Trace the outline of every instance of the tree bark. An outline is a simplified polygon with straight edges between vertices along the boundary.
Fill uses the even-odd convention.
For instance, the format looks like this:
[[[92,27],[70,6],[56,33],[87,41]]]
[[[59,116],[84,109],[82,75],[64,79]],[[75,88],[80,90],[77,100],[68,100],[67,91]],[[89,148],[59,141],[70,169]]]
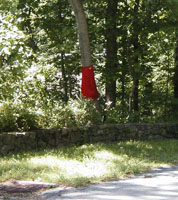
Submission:
[[[81,58],[82,66],[88,66],[92,65],[91,53],[89,39],[88,28],[86,19],[83,7],[82,2],[81,0],[68,0],[70,4],[71,4],[74,11],[77,23],[78,32],[79,38],[79,42],[81,54]]]
[[[134,51],[133,54],[133,61],[134,63],[132,67],[131,66],[131,71],[133,80],[133,84],[132,89],[130,96],[130,104],[129,109],[130,113],[132,110],[132,106],[134,111],[139,111],[139,72],[139,57],[138,52],[139,48],[138,31],[138,23],[137,25],[138,19],[138,12],[140,0],[135,0],[134,11],[133,34],[133,43],[132,41]],[[132,105],[132,98],[133,100],[133,106]]]
[[[121,69],[121,74],[122,72],[121,79],[121,97],[122,107],[125,108],[126,104],[125,104],[126,88],[125,89],[126,83],[126,75],[128,71],[128,47],[127,49],[128,43],[126,35],[128,33],[125,31],[122,37],[122,42],[121,44],[123,48],[122,57],[122,64],[123,62]]]
[[[68,103],[66,102],[68,102],[68,82],[66,73],[66,69],[64,68],[66,68],[65,63],[65,54],[63,51],[61,54],[61,64],[62,78],[63,82],[64,94],[64,102]]]
[[[61,61],[60,65],[61,64],[62,80],[62,85],[64,89],[64,99],[63,97],[64,102],[66,102],[67,103],[69,98],[68,95],[68,83],[69,79],[68,79],[67,75],[66,60],[65,62],[66,58],[65,53],[63,50],[61,53]],[[62,9],[61,5],[60,0],[58,0],[58,10],[59,16],[58,14],[60,22],[62,23],[64,22],[64,18],[62,16]],[[62,41],[62,45],[64,45],[63,43]]]
[[[175,66],[174,73],[175,71],[174,76],[174,82],[173,80],[174,84],[174,96],[177,100],[178,98],[178,31],[176,34],[176,41],[175,56]]]
[[[91,53],[90,49],[89,36],[87,23],[83,7],[82,0],[68,0],[71,5],[72,5],[75,15],[77,23],[77,26],[79,38],[79,43],[81,52],[82,72],[82,77],[81,92],[84,97],[92,99],[95,101],[99,96],[96,86],[95,80],[94,77],[94,73],[92,63]]]
[[[117,76],[116,78],[117,64],[117,48],[118,50],[117,43],[117,24],[116,26],[117,18],[117,8],[118,0],[108,0],[108,6],[106,14],[106,75],[105,73],[106,79],[106,102],[110,102],[111,103],[109,107],[114,107],[116,104],[116,84]]]

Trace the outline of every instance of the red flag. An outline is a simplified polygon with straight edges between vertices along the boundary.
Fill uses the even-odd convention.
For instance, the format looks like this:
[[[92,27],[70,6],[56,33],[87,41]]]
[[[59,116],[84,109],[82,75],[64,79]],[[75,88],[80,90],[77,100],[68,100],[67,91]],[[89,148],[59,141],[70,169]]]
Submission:
[[[94,72],[92,64],[91,66],[82,67],[82,80],[81,91],[82,95],[86,97],[87,98],[93,98],[91,99],[96,100],[98,97],[98,92],[96,86],[95,80],[94,77]]]

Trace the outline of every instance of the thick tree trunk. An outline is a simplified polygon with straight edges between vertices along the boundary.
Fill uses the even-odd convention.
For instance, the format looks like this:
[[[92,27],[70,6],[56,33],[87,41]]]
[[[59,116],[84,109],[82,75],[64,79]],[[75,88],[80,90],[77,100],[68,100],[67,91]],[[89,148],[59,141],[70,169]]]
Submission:
[[[89,39],[88,28],[84,11],[83,7],[82,2],[81,0],[68,0],[70,4],[71,4],[74,11],[77,23],[79,37],[79,41],[81,53],[81,58],[82,66],[88,66],[92,65],[92,63],[90,47]]]
[[[105,73],[106,79],[106,102],[111,102],[110,107],[114,107],[116,103],[116,84],[117,76],[116,78],[117,64],[117,24],[116,26],[117,18],[117,8],[118,0],[108,0],[108,6],[106,16],[106,75]]]
[[[82,79],[81,92],[84,97],[88,99],[89,98],[95,100],[93,101],[97,100],[98,96],[98,92],[96,86],[95,80],[94,77],[94,73],[92,63],[90,47],[89,39],[88,28],[86,19],[82,3],[82,0],[69,0],[69,1],[73,8],[75,15],[77,23],[78,32],[79,36],[79,41],[81,53],[82,71]]]
[[[174,84],[174,96],[177,100],[178,98],[178,31],[176,34],[176,41],[175,56],[175,66],[174,73],[175,71],[174,78],[174,82],[173,80]]]

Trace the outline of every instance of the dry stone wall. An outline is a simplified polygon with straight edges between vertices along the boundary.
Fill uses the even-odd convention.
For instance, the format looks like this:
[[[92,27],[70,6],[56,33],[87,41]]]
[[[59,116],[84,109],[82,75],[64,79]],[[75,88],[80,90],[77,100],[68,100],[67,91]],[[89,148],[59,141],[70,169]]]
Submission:
[[[154,124],[144,123],[128,123],[126,124],[110,124],[94,126],[89,127],[71,128],[56,129],[42,130],[37,130],[26,132],[18,132],[4,133],[0,134],[0,154],[5,155],[12,152],[38,150],[46,148],[57,148],[61,146],[73,144],[80,145],[87,143],[108,142],[114,142],[130,140],[150,140],[167,138],[171,138],[178,139],[178,123],[158,123]]]

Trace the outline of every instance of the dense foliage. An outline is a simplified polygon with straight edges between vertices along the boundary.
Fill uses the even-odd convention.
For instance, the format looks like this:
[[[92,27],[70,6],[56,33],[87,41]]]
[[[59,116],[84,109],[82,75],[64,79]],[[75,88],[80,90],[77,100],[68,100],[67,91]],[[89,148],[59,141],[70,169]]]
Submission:
[[[76,22],[71,8],[67,0],[15,0],[6,0],[0,2],[0,131],[27,130],[37,128],[68,127],[104,123],[127,122],[137,122],[176,121],[178,116],[178,25],[178,2],[173,0],[84,0],[83,2],[88,21],[90,40],[97,85],[101,98],[96,102],[89,101],[80,98],[80,88],[81,70],[79,44],[77,37]]]

